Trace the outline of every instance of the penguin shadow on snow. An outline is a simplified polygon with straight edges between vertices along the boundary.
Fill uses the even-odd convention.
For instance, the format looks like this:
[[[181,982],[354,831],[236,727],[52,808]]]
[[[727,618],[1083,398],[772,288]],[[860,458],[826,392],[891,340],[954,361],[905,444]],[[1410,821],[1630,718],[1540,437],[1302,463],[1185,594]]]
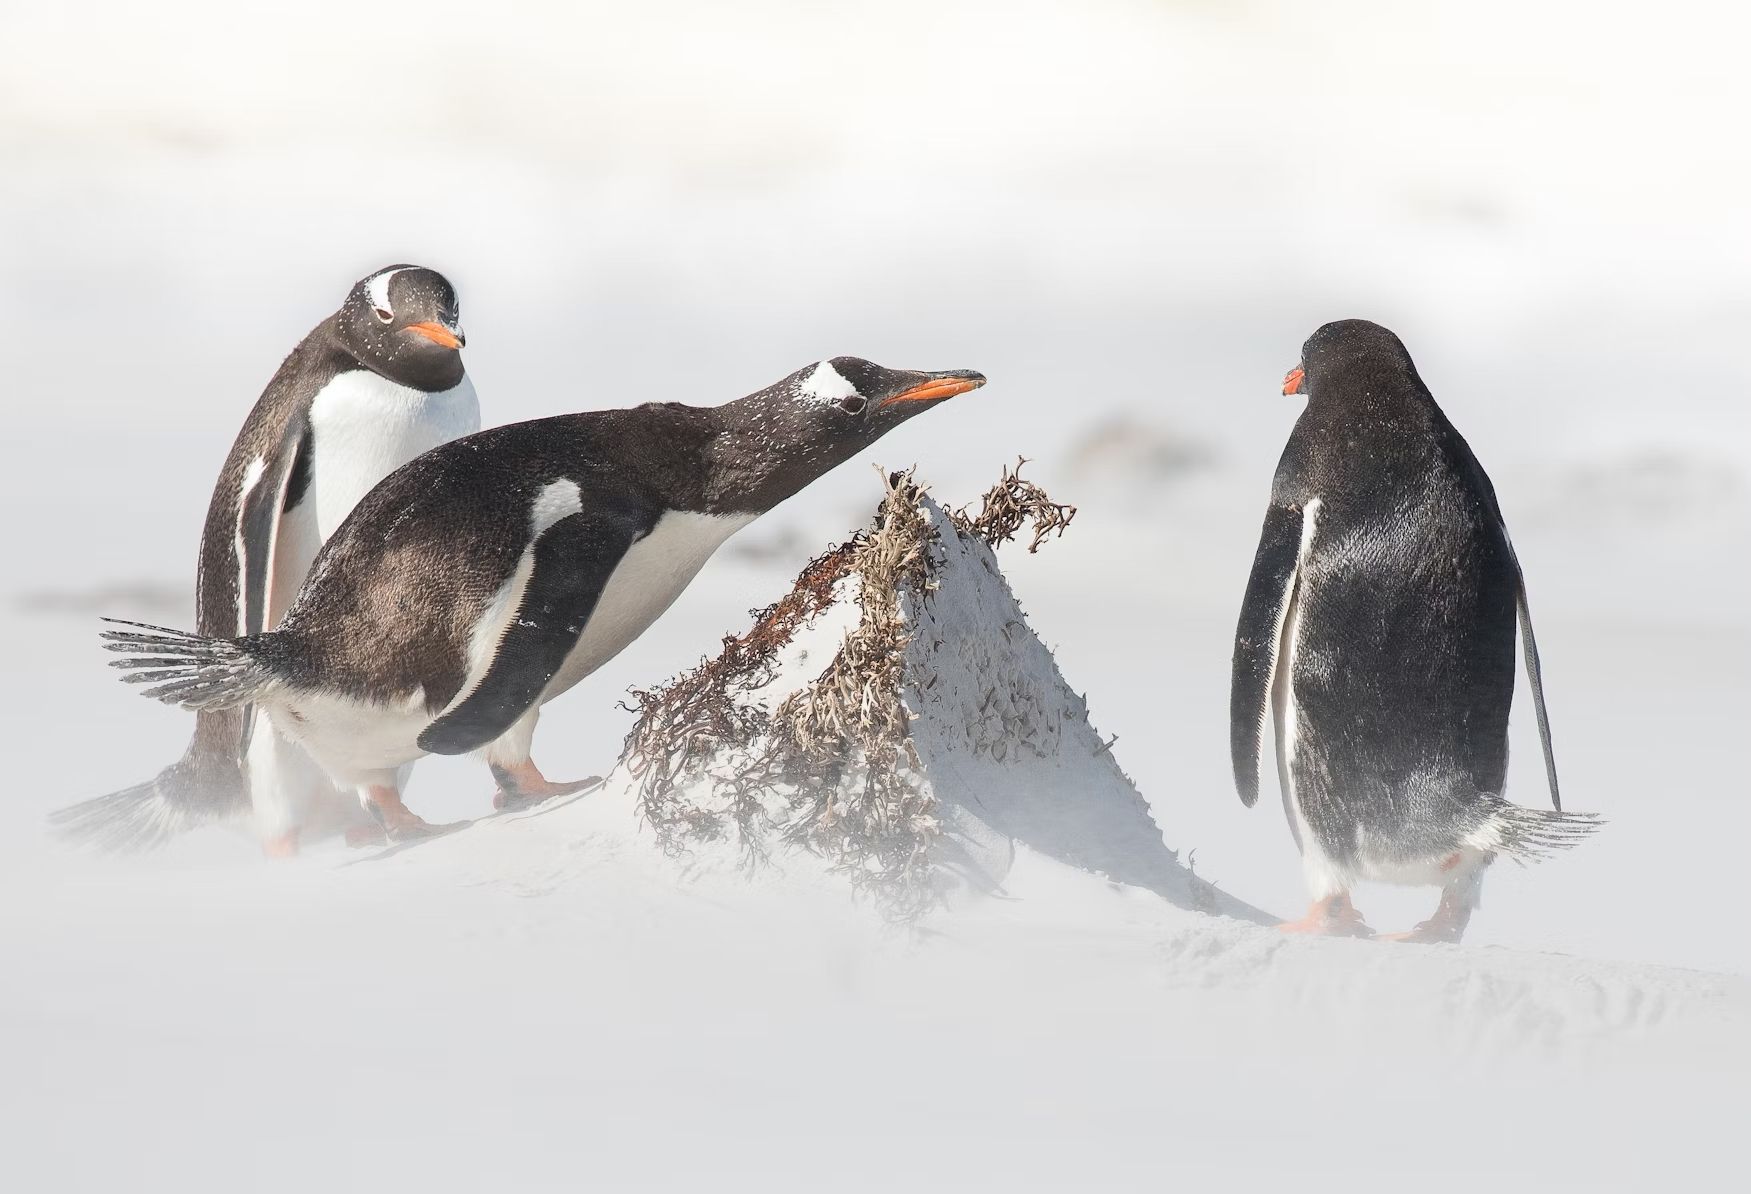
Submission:
[[[343,867],[379,862],[481,825],[501,820],[522,821],[543,817],[601,792],[607,781],[602,780],[581,791],[535,803],[500,809],[482,816],[432,826],[433,832],[425,836],[391,843],[370,853],[342,862]]]

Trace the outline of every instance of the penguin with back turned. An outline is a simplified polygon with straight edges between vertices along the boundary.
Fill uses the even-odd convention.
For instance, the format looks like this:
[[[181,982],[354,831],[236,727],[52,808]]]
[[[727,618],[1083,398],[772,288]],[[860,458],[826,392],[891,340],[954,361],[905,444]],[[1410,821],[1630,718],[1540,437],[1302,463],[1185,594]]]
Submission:
[[[1598,825],[1594,816],[1562,812],[1538,656],[1522,577],[1490,480],[1463,439],[1440,410],[1396,335],[1365,320],[1325,324],[1308,339],[1282,390],[1308,399],[1280,461],[1236,632],[1231,687],[1231,752],[1238,792],[1248,807],[1257,802],[1263,725],[1272,719],[1283,802],[1313,901],[1306,919],[1282,926],[1289,931],[1372,936],[1349,894],[1359,880],[1442,887],[1435,915],[1398,939],[1457,942],[1478,902],[1484,871],[1499,854],[1525,861],[1572,844]],[[1515,681],[1516,622],[1522,638],[1553,810],[1533,810],[1505,800],[1509,712]]]
[[[105,633],[130,681],[152,683],[145,695],[200,711],[261,706],[279,731],[309,752],[338,786],[350,786],[395,840],[433,832],[400,798],[400,768],[427,753],[460,754],[520,732],[546,702],[564,693],[635,639],[668,607],[724,539],[910,418],[985,382],[978,373],[895,371],[852,357],[815,363],[747,397],[709,409],[669,403],[561,416],[495,428],[439,446],[396,471],[366,496],[322,550],[291,607],[275,630],[245,635],[193,634],[145,626]]]
[[[278,624],[320,548],[361,498],[391,471],[432,447],[480,429],[479,404],[460,354],[465,342],[455,289],[443,275],[424,267],[399,263],[377,270],[354,284],[341,308],[318,324],[286,357],[246,419],[220,472],[205,522],[197,575],[196,625],[203,634],[257,634]],[[61,810],[54,818],[66,836],[121,849],[156,845],[185,828],[254,810],[257,832],[268,854],[289,854],[330,787],[318,768],[253,710],[238,708],[201,712],[185,755],[149,782]],[[533,769],[526,739],[495,745],[488,758],[503,789],[552,787]]]

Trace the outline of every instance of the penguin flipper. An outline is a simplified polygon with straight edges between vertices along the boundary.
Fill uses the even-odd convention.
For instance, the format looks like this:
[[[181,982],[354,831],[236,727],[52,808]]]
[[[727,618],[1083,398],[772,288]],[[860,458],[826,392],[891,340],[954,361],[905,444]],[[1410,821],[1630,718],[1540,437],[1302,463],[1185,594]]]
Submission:
[[[1510,540],[1509,555],[1514,569],[1516,585],[1516,609],[1525,665],[1532,692],[1537,724],[1540,736],[1549,791],[1554,810],[1561,813],[1562,808],[1549,721],[1543,689],[1540,659],[1533,628],[1524,579]]]
[[[304,420],[295,418],[287,424],[274,451],[262,459],[262,469],[252,484],[248,484],[240,497],[235,539],[239,557],[239,609],[241,616],[234,637],[264,632],[270,606],[270,593],[274,572],[274,556],[282,517],[288,507],[294,478],[302,460],[307,474],[310,432]]]
[[[475,750],[501,736],[536,702],[579,640],[610,576],[637,536],[623,521],[600,513],[579,512],[558,520],[535,543],[533,566],[514,616],[500,640],[485,674],[467,695],[430,724],[416,740],[421,751],[451,756]]]
[[[1540,735],[1548,786],[1554,809],[1561,813],[1560,794],[1547,711],[1543,691],[1540,661],[1532,624],[1523,573],[1492,482],[1462,436],[1448,426],[1458,446],[1460,466],[1485,499],[1485,508],[1499,532],[1514,574],[1517,622],[1522,643],[1524,661],[1533,695],[1537,723]]]
[[[1233,654],[1230,719],[1232,764],[1237,791],[1246,807],[1254,806],[1258,797],[1263,725],[1270,710],[1284,624],[1290,610],[1297,584],[1305,515],[1300,507],[1273,504],[1267,511],[1237,627]]]

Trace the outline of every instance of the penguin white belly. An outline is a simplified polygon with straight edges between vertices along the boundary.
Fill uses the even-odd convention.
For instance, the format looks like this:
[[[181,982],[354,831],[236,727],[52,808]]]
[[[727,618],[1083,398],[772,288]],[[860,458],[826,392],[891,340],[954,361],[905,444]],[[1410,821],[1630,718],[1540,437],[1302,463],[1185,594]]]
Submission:
[[[424,755],[416,740],[433,719],[425,704],[424,692],[415,690],[405,701],[394,705],[365,702],[326,693],[302,691],[287,694],[270,709],[270,717],[277,732],[306,749],[338,787],[349,788],[388,781],[385,777]]]
[[[1364,869],[1361,878],[1375,882],[1407,886],[1443,886],[1482,870],[1488,863],[1491,856],[1488,851],[1466,843],[1447,855],[1413,860],[1394,860],[1387,857],[1384,849],[1371,851],[1365,836],[1360,843],[1359,853]]]
[[[540,704],[559,696],[625,648],[665,612],[714,552],[731,535],[755,519],[753,514],[723,516],[670,510],[664,513],[650,533],[633,544],[610,576],[579,639],[543,692]]]
[[[314,443],[312,482],[315,519],[319,542],[330,537],[357,503],[389,473],[434,447],[480,429],[478,398],[468,377],[450,390],[428,393],[398,384],[367,370],[353,370],[333,378],[313,399],[309,414]]]

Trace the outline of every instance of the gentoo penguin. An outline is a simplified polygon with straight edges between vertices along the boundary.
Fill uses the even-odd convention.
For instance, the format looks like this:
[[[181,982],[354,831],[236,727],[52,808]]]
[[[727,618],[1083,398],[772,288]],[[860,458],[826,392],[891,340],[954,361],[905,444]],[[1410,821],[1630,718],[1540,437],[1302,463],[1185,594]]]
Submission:
[[[1597,824],[1591,815],[1562,813],[1539,666],[1523,580],[1491,483],[1465,441],[1441,412],[1397,336],[1372,322],[1348,320],[1324,325],[1308,339],[1282,390],[1308,399],[1281,458],[1236,633],[1231,688],[1231,745],[1236,784],[1245,806],[1258,799],[1262,725],[1273,716],[1280,787],[1313,900],[1310,913],[1285,930],[1357,936],[1373,935],[1351,902],[1350,889],[1360,879],[1443,887],[1437,913],[1400,940],[1458,941],[1477,903],[1484,871],[1499,853],[1525,861],[1573,843]],[[1509,713],[1515,680],[1516,619],[1521,633],[1554,811],[1528,810],[1504,799]]]
[[[405,263],[380,269],[354,285],[340,309],[317,325],[284,361],[249,414],[225,462],[207,513],[197,573],[196,625],[203,634],[230,636],[258,633],[279,623],[319,549],[363,495],[395,468],[434,446],[479,429],[479,407],[460,355],[464,340],[455,290],[442,274]],[[152,781],[60,811],[55,818],[68,835],[120,848],[156,844],[181,829],[241,812],[253,803],[259,835],[268,853],[290,853],[310,807],[329,785],[307,758],[249,709],[204,710],[184,756]],[[491,761],[504,786],[548,787],[528,760],[526,740]]]
[[[978,373],[895,371],[852,357],[815,363],[754,394],[710,409],[667,403],[561,416],[495,428],[445,444],[403,466],[365,497],[322,550],[290,609],[274,631],[241,635],[200,635],[147,626],[105,633],[129,682],[152,683],[145,695],[202,712],[259,705],[277,729],[309,751],[337,785],[353,787],[393,839],[425,835],[433,828],[406,808],[399,793],[399,768],[424,755],[474,751],[529,724],[542,704],[567,691],[638,637],[669,606],[725,538],[918,413],[985,382]]]

